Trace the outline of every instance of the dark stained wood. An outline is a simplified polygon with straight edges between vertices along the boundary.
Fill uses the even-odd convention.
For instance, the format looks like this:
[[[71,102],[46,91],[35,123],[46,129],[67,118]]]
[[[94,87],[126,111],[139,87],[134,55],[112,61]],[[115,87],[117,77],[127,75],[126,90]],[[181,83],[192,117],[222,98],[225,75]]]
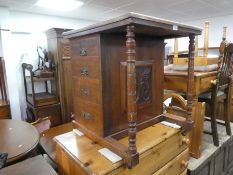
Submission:
[[[136,147],[136,126],[142,124],[141,129],[152,125],[158,122],[165,120],[179,123],[183,127],[184,131],[191,129],[192,125],[190,118],[185,122],[172,115],[160,115],[163,111],[163,78],[164,72],[163,67],[165,45],[164,39],[175,36],[179,37],[199,34],[201,30],[189,26],[155,18],[130,13],[122,17],[79,30],[67,32],[63,33],[65,37],[70,39],[72,68],[73,92],[74,116],[76,127],[80,128],[92,140],[96,141],[122,156],[129,169],[138,164],[138,155]],[[128,132],[129,138],[129,144],[128,151],[121,150],[122,146],[116,144],[117,140],[107,137],[121,132],[123,130]],[[149,89],[149,100],[142,100],[139,94],[145,94]],[[145,83],[146,88],[141,86],[140,83]],[[138,66],[141,62],[143,66],[136,67],[138,61]],[[121,66],[125,61],[125,67]],[[145,73],[149,70],[150,73]]]
[[[191,33],[196,34],[201,34],[201,32],[200,28],[198,28],[179,23],[176,22],[153,17],[140,14],[132,13],[128,13],[119,17],[102,22],[80,29],[64,33],[64,37],[65,36],[69,38],[72,38],[81,36],[96,33],[110,33],[114,32],[125,33],[125,26],[130,25],[134,25],[137,29],[135,32],[136,34],[140,34],[158,37],[165,38],[170,38],[183,37],[187,36]],[[144,27],[146,24],[147,28]]]
[[[194,38],[195,40],[195,36],[194,34],[190,34],[189,37],[189,52],[188,69],[188,75],[187,92],[187,117],[186,119],[187,123],[193,123],[192,118],[192,112],[193,98],[193,94],[194,78],[194,55],[195,43]]]
[[[56,126],[60,124],[61,124],[61,116],[60,107],[60,103],[47,105],[43,106],[35,107],[29,103],[27,103],[27,115],[31,122],[35,121],[40,118],[45,118],[43,117],[51,116],[51,126]]]
[[[3,119],[1,120],[0,121],[0,148],[1,152],[5,152],[9,154],[8,155],[7,164],[11,164],[20,160],[24,158],[29,155],[32,150],[36,147],[39,142],[39,134],[36,128],[30,124],[22,121],[13,120],[9,119]]]
[[[70,47],[69,42],[67,39],[63,38],[62,33],[65,32],[72,30],[70,29],[52,28],[47,31],[46,30],[48,49],[48,54],[49,58],[53,60],[57,66],[56,72],[57,78],[57,84],[59,99],[60,99],[61,109],[62,123],[65,123],[71,121],[71,114],[73,110],[72,97],[72,79],[67,77],[71,76],[71,68],[70,51]]]
[[[26,112],[27,114],[27,121],[29,122],[33,122],[40,118],[46,117],[48,116],[52,116],[51,120],[52,124],[52,126],[55,126],[61,123],[60,106],[59,99],[56,87],[56,83],[57,79],[55,74],[54,71],[47,71],[49,72],[48,77],[39,77],[35,75],[36,70],[33,73],[33,66],[29,64],[23,63],[22,65],[24,81],[25,91],[27,106]],[[43,92],[36,92],[35,90],[35,86],[36,86],[35,82],[40,82],[44,84],[45,86],[45,91]],[[51,92],[48,91],[49,88],[48,81],[50,82]],[[30,75],[31,76],[26,76],[26,71],[29,71]],[[28,86],[29,81],[31,84],[31,86]],[[31,87],[31,93],[29,89],[27,88]]]
[[[214,145],[219,146],[218,132],[217,125],[216,114],[217,116],[217,105],[219,100],[223,99],[224,101],[224,119],[225,123],[222,125],[225,125],[227,135],[231,135],[230,121],[229,119],[231,114],[232,102],[231,88],[232,84],[232,62],[231,62],[233,51],[233,44],[231,43],[225,45],[223,56],[219,70],[217,75],[216,80],[212,81],[212,85],[211,94],[209,97],[207,92],[207,94],[202,94],[199,99],[209,104],[211,109],[210,116],[209,114],[211,121],[211,128],[212,132],[210,133],[213,137],[213,139]],[[223,94],[219,95],[222,91]]]
[[[137,153],[136,140],[136,128],[137,116],[136,91],[136,77],[135,58],[136,50],[135,52],[136,45],[135,41],[134,26],[130,25],[132,26],[127,26],[127,31],[126,38],[127,36],[126,45],[127,61],[126,59],[127,65],[127,80],[126,78],[127,86],[127,112],[128,124],[129,130],[128,128],[129,142],[129,152],[132,156],[136,156],[136,162],[132,162],[127,166],[131,168],[135,165],[132,164],[138,164],[139,160],[139,154]]]
[[[57,174],[55,171],[46,161],[40,154],[39,156],[33,157],[26,160],[13,165],[7,167],[0,170],[0,174],[3,175],[11,175],[15,174],[20,175],[57,175]]]

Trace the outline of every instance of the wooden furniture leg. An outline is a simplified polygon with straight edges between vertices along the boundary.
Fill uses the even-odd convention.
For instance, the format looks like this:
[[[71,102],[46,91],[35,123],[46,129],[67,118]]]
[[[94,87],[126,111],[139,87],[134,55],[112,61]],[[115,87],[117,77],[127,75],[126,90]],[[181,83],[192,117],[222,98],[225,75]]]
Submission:
[[[216,113],[217,112],[216,107],[217,105],[216,94],[211,96],[213,96],[213,98],[211,100],[211,108],[212,106],[211,114],[211,118],[210,116],[211,120],[211,126],[213,138],[213,141],[215,146],[219,146],[218,132],[217,129]]]
[[[193,121],[195,126],[190,134],[190,142],[191,140],[190,148],[190,152],[191,156],[198,159],[199,157],[200,159],[201,153],[200,148],[202,144],[202,140],[204,124],[205,105],[205,103],[199,102],[198,103],[197,96],[195,96],[193,101],[192,116]]]
[[[232,87],[230,85],[228,89],[227,88],[226,99],[224,101],[224,115],[226,130],[227,135],[231,135],[231,133],[232,135],[230,126],[230,122],[229,118],[230,120],[231,110],[232,112],[231,108],[232,100],[231,93],[232,95],[231,90]]]

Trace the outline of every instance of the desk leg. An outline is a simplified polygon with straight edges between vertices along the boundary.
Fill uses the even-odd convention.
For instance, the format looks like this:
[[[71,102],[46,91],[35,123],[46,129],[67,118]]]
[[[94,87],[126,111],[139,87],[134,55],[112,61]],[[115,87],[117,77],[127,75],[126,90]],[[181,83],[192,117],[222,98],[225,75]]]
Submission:
[[[190,134],[190,138],[191,142],[190,147],[190,155],[195,158],[200,158],[201,154],[200,148],[201,148],[203,136],[204,119],[205,109],[205,103],[201,102],[198,102],[197,98],[195,98],[193,102],[192,114],[192,118],[194,122],[194,128]]]

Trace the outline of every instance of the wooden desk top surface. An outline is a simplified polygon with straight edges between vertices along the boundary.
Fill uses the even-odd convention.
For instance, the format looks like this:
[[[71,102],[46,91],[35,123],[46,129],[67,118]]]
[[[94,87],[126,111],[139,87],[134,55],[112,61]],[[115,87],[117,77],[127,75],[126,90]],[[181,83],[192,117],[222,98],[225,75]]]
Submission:
[[[81,29],[69,31],[62,34],[67,38],[70,38],[82,36],[89,34],[100,33],[123,33],[127,32],[125,26],[130,25],[135,25],[136,27],[135,33],[138,34],[136,33],[152,36],[156,36],[162,38],[168,38],[181,37],[188,36],[190,33],[195,34],[201,34],[201,29],[199,28],[184,24],[172,21],[145,15],[134,13],[127,13],[127,14],[105,21],[101,22],[99,22],[95,24],[85,27]]]
[[[4,168],[0,170],[0,174],[3,175],[11,175],[15,174],[20,175],[57,175],[57,174],[53,168],[49,165],[41,155],[27,159],[26,160],[15,164]]]
[[[188,76],[188,72],[186,71],[180,71],[170,70],[166,70],[165,72],[164,70],[164,75],[167,76]],[[209,76],[217,74],[217,71],[212,71],[210,72],[194,72],[194,77],[202,77]]]
[[[1,120],[0,121],[0,151],[3,152],[8,153],[8,156],[7,163],[10,163],[16,161],[24,156],[35,148],[39,142],[39,134],[36,128],[32,125],[26,122],[22,121],[15,120],[9,119],[3,119]]]
[[[79,136],[73,133],[75,132],[69,132],[64,138],[56,139],[56,140],[61,147],[66,150],[68,154],[70,154],[78,161],[86,164],[87,163],[89,164],[88,167],[92,172],[99,174],[106,174],[119,167],[123,164],[122,160],[114,164],[99,153],[98,150],[102,148],[99,144],[93,143],[93,141],[88,138],[84,136]],[[151,148],[172,136],[173,135],[178,134],[179,130],[161,124],[157,124],[152,126],[138,132],[137,135],[137,149],[141,157],[143,153],[147,154],[146,151],[151,150]],[[128,138],[127,137],[118,141],[124,145],[128,145]]]

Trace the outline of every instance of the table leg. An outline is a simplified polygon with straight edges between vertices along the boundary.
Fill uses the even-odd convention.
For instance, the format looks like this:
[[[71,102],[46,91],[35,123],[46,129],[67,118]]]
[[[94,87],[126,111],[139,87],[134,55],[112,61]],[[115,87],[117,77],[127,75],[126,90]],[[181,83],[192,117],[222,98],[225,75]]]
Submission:
[[[197,98],[194,98],[193,102],[192,113],[192,118],[194,122],[194,127],[191,133],[190,134],[190,142],[191,140],[190,149],[190,155],[195,158],[200,158],[201,154],[200,148],[202,144],[203,132],[204,123],[205,107],[205,103],[203,102],[198,102]]]

